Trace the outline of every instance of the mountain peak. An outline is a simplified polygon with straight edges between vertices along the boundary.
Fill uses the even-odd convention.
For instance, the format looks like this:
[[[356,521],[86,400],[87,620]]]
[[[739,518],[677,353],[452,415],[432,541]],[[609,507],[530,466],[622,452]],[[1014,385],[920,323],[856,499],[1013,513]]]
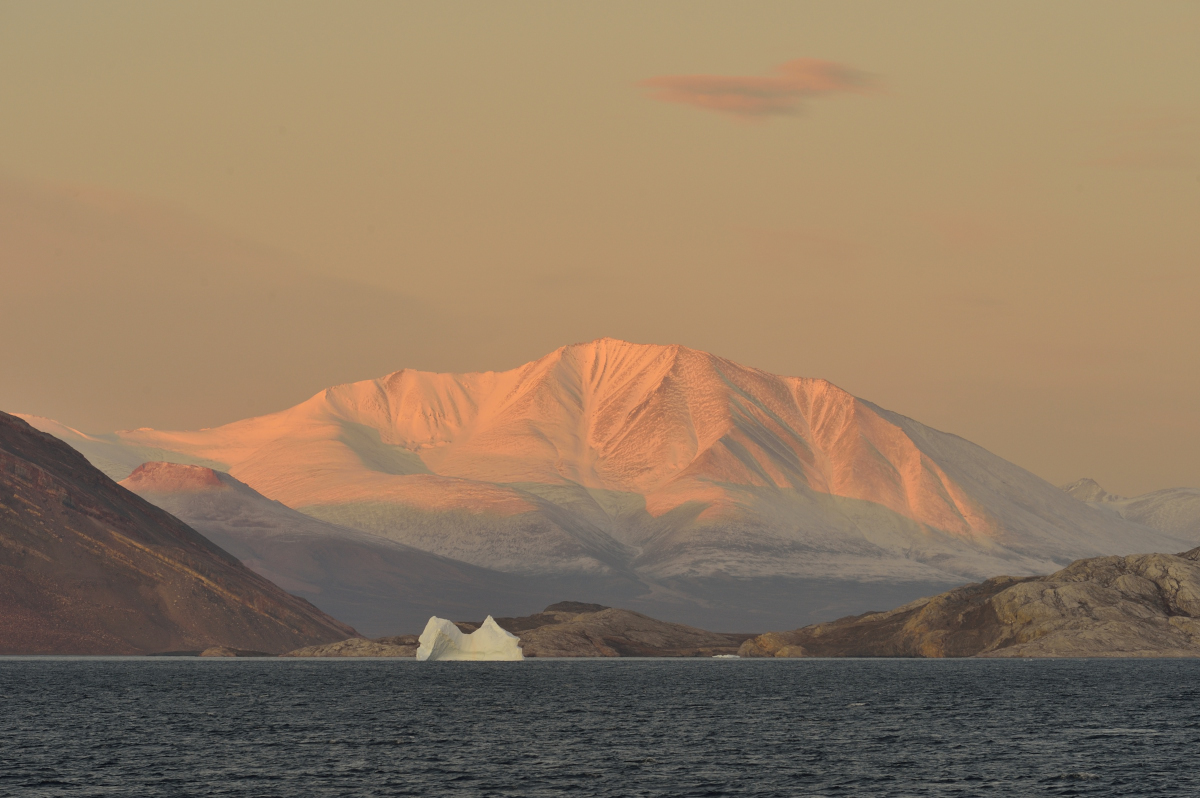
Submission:
[[[682,354],[691,354],[712,358],[710,354],[693,350],[679,344],[655,344],[637,343],[609,337],[602,337],[590,341],[573,343],[562,347],[535,362],[544,362],[551,359],[565,359],[587,363],[603,363],[637,367],[643,364],[667,360],[674,361]]]
[[[124,480],[119,483],[125,488],[138,493],[194,493],[225,489],[227,487],[217,472],[207,467],[164,462],[146,462],[139,466]]]
[[[678,344],[640,343],[612,337],[605,336],[588,341],[578,342],[564,346],[563,349],[580,350],[600,350],[625,351],[634,350],[655,351],[659,352],[664,351],[676,352],[688,348]]]
[[[1124,498],[1108,492],[1097,482],[1090,478],[1083,478],[1061,487],[1062,490],[1073,497],[1082,501],[1097,502],[1105,502],[1118,501]]]
[[[1044,572],[1077,557],[1186,548],[1183,537],[1132,525],[1116,513],[1098,513],[1078,501],[1110,496],[1091,479],[1061,490],[973,445],[867,402],[824,380],[781,376],[685,346],[645,344],[602,338],[558,348],[536,360],[505,371],[443,374],[408,369],[377,379],[334,386],[287,410],[202,431],[124,432],[104,437],[106,458],[140,468],[129,480],[155,495],[176,484],[202,503],[246,489],[314,516],[474,565],[520,574],[632,574],[651,580],[716,576],[866,579],[883,576],[913,583]],[[190,466],[141,463],[148,459],[179,459]]]

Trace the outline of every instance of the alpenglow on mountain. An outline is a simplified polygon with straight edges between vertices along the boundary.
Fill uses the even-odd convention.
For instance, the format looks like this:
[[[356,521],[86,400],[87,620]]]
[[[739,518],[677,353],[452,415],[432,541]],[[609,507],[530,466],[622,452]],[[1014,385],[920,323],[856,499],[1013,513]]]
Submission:
[[[404,369],[379,379],[334,386],[285,411],[198,431],[137,430],[90,436],[40,418],[31,422],[71,443],[117,480],[145,461],[166,460],[224,470],[260,493],[308,515],[481,567],[543,580],[565,579],[584,594],[714,628],[713,618],[758,629],[784,616],[800,622],[850,611],[883,607],[986,576],[1050,573],[1079,557],[1188,549],[1193,543],[1096,509],[962,438],[938,431],[852,395],[825,380],[778,376],[693,349],[600,340],[561,348],[512,371],[445,375]]]

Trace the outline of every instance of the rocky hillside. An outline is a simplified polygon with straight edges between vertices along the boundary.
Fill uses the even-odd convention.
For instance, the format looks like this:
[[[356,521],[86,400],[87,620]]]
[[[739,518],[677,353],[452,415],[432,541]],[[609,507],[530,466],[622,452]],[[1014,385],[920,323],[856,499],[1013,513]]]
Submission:
[[[868,614],[810,626],[790,632],[764,634],[745,642],[738,653],[750,657],[1200,657],[1200,552],[1199,548],[1177,555],[1155,554],[1083,559],[1049,576],[1021,578],[1001,577],[966,586],[886,612]]]
[[[354,630],[269,582],[177,519],[117,485],[71,447],[12,416],[0,412],[0,654],[132,654],[205,649],[216,646],[275,653],[352,636]]]
[[[498,625],[520,638],[525,657],[687,657],[733,654],[746,635],[715,633],[689,626],[661,621],[633,611],[573,602],[562,602],[548,607],[541,613],[521,618],[496,618]]]

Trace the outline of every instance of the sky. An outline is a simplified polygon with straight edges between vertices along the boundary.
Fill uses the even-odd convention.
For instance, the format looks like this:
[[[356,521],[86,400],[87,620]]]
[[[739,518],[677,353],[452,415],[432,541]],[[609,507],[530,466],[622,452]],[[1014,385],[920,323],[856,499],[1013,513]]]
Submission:
[[[198,428],[285,408],[332,384],[376,377],[406,367],[448,372],[513,368],[565,344],[608,336],[649,343],[680,343],[780,374],[826,378],[870,401],[969,439],[1059,485],[1087,475],[1123,495],[1200,482],[1200,47],[1200,4],[1193,2],[614,2],[596,3],[4,2],[0,19],[0,409],[48,416],[89,432],[135,427]]]

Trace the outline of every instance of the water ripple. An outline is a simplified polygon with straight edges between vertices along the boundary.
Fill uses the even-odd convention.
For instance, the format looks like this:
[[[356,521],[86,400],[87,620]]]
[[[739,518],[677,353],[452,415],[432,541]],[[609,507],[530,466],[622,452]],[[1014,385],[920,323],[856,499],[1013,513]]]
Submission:
[[[1124,795],[1189,796],[1200,794],[1200,773],[1192,765],[1200,738],[1200,663],[1193,661],[879,661],[845,660],[737,661],[676,660],[532,661],[521,663],[419,663],[401,660],[255,660],[0,658],[0,796],[474,796],[841,796]]]

